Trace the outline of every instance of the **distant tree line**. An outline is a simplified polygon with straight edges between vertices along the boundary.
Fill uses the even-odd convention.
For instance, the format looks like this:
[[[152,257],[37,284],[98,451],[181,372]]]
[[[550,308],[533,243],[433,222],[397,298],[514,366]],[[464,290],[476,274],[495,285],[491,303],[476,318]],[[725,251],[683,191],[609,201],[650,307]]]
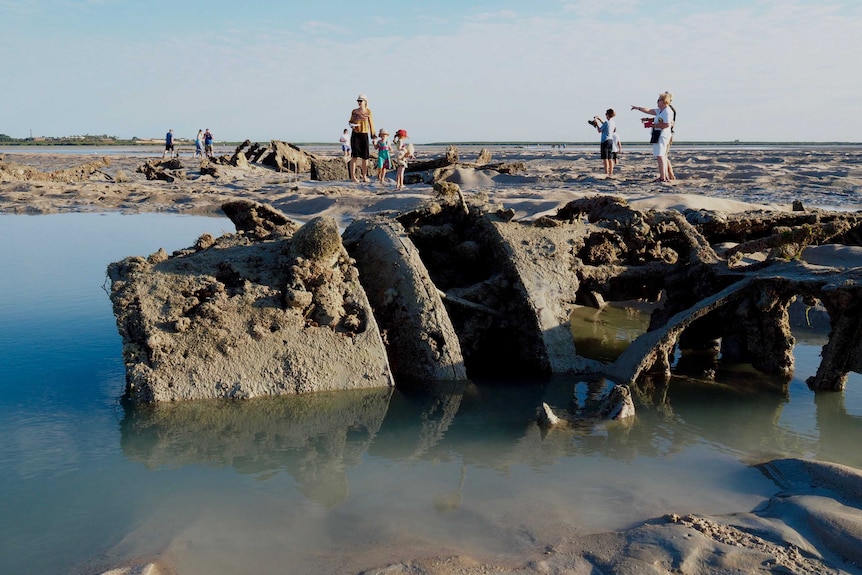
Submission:
[[[135,137],[128,139],[120,139],[115,136],[110,136],[105,134],[99,135],[79,135],[56,137],[42,137],[14,138],[5,134],[0,134],[0,142],[4,145],[62,145],[66,146],[77,145],[98,145],[102,146],[113,145],[133,145],[139,142],[139,138]]]

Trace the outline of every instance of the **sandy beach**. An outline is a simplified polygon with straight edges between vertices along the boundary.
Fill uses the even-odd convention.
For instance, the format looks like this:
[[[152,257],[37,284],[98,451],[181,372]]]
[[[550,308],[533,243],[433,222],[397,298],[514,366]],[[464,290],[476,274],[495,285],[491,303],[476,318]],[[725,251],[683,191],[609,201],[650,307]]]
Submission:
[[[447,549],[428,549],[405,543],[373,549],[357,560],[369,575],[510,573],[514,574],[619,572],[642,573],[862,573],[862,473],[854,469],[827,463],[790,459],[754,462],[755,466],[776,484],[775,495],[757,508],[723,516],[667,514],[626,531],[606,533],[555,533],[551,528],[537,528],[535,552],[516,561],[472,556]],[[655,183],[655,161],[645,145],[626,148],[614,178],[604,177],[597,147],[488,146],[494,162],[524,162],[525,169],[512,175],[470,166],[483,146],[459,146],[461,163],[448,180],[458,184],[465,196],[486,195],[495,204],[514,210],[516,220],[529,221],[557,210],[573,199],[600,194],[620,195],[638,209],[697,209],[728,212],[759,210],[790,210],[794,201],[809,207],[846,211],[862,209],[862,146],[675,146],[670,154],[678,180],[670,183]],[[226,168],[224,177],[200,176],[197,159],[181,157],[189,178],[178,182],[148,181],[137,169],[145,160],[160,157],[159,150],[151,153],[105,155],[110,163],[87,182],[71,183],[20,180],[0,173],[0,214],[33,215],[67,212],[159,212],[216,216],[223,202],[240,198],[266,203],[300,222],[321,214],[334,217],[343,227],[359,217],[410,210],[435,196],[431,184],[414,184],[395,192],[392,172],[386,183],[315,182],[306,174],[279,173],[267,167]],[[96,159],[92,154],[19,150],[0,152],[2,162],[30,166],[46,173],[78,166]],[[169,550],[161,555],[158,550],[104,573],[180,573]],[[444,146],[416,146],[420,160],[443,155]],[[319,155],[338,156],[335,146],[306,150]],[[843,265],[853,267],[860,262],[850,257]]]
[[[613,178],[605,178],[597,150],[585,147],[555,148],[548,146],[488,146],[494,162],[524,162],[525,169],[512,175],[465,167],[457,169],[450,179],[467,194],[486,193],[496,202],[515,210],[517,219],[528,219],[552,212],[572,199],[594,194],[620,194],[636,207],[683,208],[740,211],[761,208],[789,209],[795,200],[806,206],[853,211],[862,207],[862,147],[843,146],[701,147],[674,146],[671,156],[678,179],[671,183],[654,183],[656,164],[646,145],[626,148]],[[311,181],[306,174],[279,173],[269,168],[253,165],[249,170],[226,169],[226,177],[200,176],[198,162],[187,154],[180,158],[189,178],[181,182],[148,181],[137,169],[145,160],[161,157],[155,148],[150,156],[144,151],[121,155],[106,155],[111,164],[101,170],[109,181],[94,180],[73,184],[15,181],[0,176],[0,213],[31,214],[90,211],[165,212],[203,215],[217,213],[222,202],[239,197],[266,203],[299,220],[316,215],[328,215],[347,223],[357,216],[409,209],[434,194],[430,185],[416,184],[396,193],[393,172],[388,173],[387,185]],[[20,150],[0,152],[6,161],[27,165],[46,172],[78,166],[100,157],[92,154],[35,152]],[[417,161],[443,156],[444,146],[417,146]],[[459,146],[459,157],[466,165],[475,160],[483,146]],[[338,156],[335,147],[310,147],[306,151],[324,156]]]

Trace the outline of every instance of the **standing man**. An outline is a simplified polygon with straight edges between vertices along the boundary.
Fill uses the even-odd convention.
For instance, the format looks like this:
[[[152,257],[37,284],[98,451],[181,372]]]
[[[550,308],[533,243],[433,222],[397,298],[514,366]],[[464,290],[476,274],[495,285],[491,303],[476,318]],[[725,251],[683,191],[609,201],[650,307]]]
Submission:
[[[213,158],[213,136],[208,127],[204,134],[204,147],[205,153],[207,158]]]
[[[171,159],[174,155],[173,130],[171,129],[166,133],[165,140],[165,148],[162,158],[164,159],[166,154],[170,154]]]
[[[613,153],[613,135],[616,131],[615,120],[614,122],[615,112],[613,109],[608,109],[605,114],[606,120],[603,122],[599,116],[595,116],[591,122],[601,134],[600,151],[600,156],[602,160],[606,177],[612,177],[614,168]]]
[[[366,94],[360,94],[357,98],[358,107],[353,110],[349,120],[349,124],[352,130],[350,141],[351,153],[351,158],[348,164],[349,173],[352,181],[358,183],[359,181],[355,171],[357,158],[361,160],[361,167],[363,182],[367,183],[370,181],[368,175],[368,159],[370,155],[369,138],[376,140],[372,113],[368,106]]]

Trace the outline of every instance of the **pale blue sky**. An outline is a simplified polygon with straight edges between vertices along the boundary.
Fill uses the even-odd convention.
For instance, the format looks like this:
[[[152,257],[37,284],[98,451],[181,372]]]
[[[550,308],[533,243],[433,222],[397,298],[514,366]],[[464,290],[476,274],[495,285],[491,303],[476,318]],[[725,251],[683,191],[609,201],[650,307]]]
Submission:
[[[367,94],[378,127],[407,129],[415,142],[478,141],[594,141],[598,136],[585,121],[612,106],[618,113],[618,128],[625,142],[646,139],[632,105],[652,106],[659,91],[671,90],[679,116],[677,141],[862,141],[862,66],[862,3],[857,0],[646,1],[626,0],[368,1],[241,2],[218,0],[203,2],[100,0],[0,0],[0,132],[14,137],[107,134],[125,138],[161,137],[171,127],[179,137],[193,137],[198,128],[210,128],[219,140],[318,142],[337,141],[360,92]]]

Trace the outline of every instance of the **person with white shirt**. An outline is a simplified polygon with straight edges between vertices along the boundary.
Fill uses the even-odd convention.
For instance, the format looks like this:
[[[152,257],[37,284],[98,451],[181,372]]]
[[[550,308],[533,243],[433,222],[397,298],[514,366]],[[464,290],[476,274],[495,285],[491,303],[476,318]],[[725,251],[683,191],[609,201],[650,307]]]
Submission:
[[[667,155],[672,135],[672,128],[674,120],[673,110],[669,106],[672,96],[668,91],[659,95],[656,108],[647,108],[633,105],[631,109],[654,115],[652,123],[652,133],[650,142],[653,147],[653,154],[657,160],[659,175],[654,182],[671,182],[670,170]]]

